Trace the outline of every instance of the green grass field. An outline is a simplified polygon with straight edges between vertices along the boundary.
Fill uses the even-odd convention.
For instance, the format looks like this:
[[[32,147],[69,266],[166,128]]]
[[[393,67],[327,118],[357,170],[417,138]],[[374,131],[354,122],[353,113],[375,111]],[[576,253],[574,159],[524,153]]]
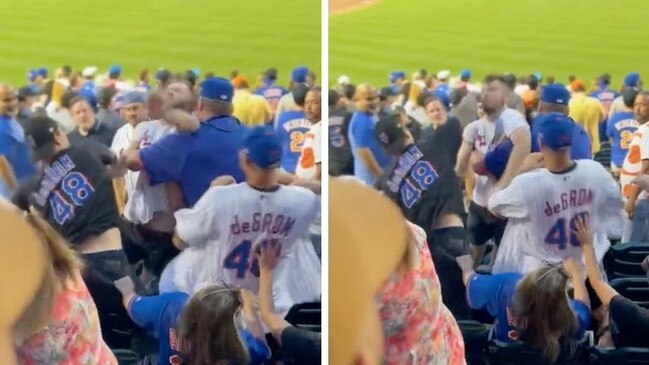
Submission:
[[[212,71],[219,75],[228,75],[231,70],[238,69],[253,83],[258,73],[271,66],[278,67],[280,84],[288,83],[290,69],[303,63],[320,74],[321,50],[320,31],[321,16],[319,0],[154,0],[27,0],[23,1],[1,0],[0,13],[2,28],[0,39],[0,79],[15,85],[25,84],[27,69],[41,65],[48,67],[51,74],[55,68],[68,64],[79,70],[88,65],[98,66],[103,73],[111,63],[120,63],[127,78],[135,79],[142,68],[148,68],[153,73],[160,66],[176,71],[182,71],[198,66],[203,72]]]
[[[618,88],[625,73],[633,69],[649,80],[649,28],[645,22],[649,17],[649,7],[646,0],[388,0],[381,0],[376,4],[354,11],[331,16],[329,27],[329,80],[332,85],[340,74],[348,74],[354,83],[369,82],[377,86],[386,85],[388,72],[401,68],[409,74],[421,68],[433,71],[448,69],[455,75],[466,66],[478,77],[494,72],[512,72],[518,74],[529,74],[538,70],[544,75],[554,75],[559,82],[565,82],[568,74],[575,74],[587,83],[603,72],[612,74],[612,85]]]

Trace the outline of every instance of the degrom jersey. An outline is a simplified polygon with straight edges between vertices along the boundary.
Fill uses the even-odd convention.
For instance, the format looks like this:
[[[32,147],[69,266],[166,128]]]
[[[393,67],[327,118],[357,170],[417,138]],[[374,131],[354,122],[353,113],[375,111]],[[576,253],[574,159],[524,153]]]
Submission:
[[[600,163],[590,160],[578,160],[570,169],[561,173],[554,173],[544,168],[518,175],[507,188],[492,195],[489,201],[489,210],[495,214],[509,219],[496,260],[493,273],[511,272],[526,273],[540,266],[543,261],[552,262],[562,262],[570,258],[582,260],[582,251],[572,232],[577,217],[587,217],[594,232],[594,246],[597,257],[601,259],[609,246],[608,236],[613,226],[623,227],[622,197],[614,180]]]
[[[95,150],[79,147],[72,147],[56,154],[49,166],[45,170],[38,187],[32,198],[32,204],[52,226],[57,229],[72,245],[81,243],[90,236],[99,235],[111,228],[117,227],[119,217],[113,193],[112,181],[107,172],[104,163]]]
[[[294,186],[279,186],[275,191],[260,191],[245,183],[234,185],[210,188],[192,208],[179,210],[175,215],[177,223],[176,231],[180,239],[190,246],[175,259],[173,281],[176,288],[187,293],[193,293],[206,283],[215,283],[220,281],[256,292],[258,288],[259,267],[255,255],[263,245],[281,245],[280,262],[290,256],[294,245],[310,244],[302,239],[307,232],[309,224],[319,209],[319,199],[312,191]]]

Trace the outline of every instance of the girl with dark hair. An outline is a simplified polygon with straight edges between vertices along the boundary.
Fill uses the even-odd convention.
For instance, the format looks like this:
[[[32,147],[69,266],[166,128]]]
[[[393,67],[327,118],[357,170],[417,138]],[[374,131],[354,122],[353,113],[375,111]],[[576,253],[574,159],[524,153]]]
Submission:
[[[502,341],[521,341],[540,351],[548,363],[553,363],[563,354],[572,354],[576,348],[577,341],[583,337],[585,330],[590,326],[590,304],[585,282],[577,263],[572,260],[567,261],[561,266],[546,266],[523,275],[516,273],[506,273],[491,275],[476,274],[473,270],[473,261],[468,255],[457,258],[458,263],[462,270],[466,288],[467,299],[472,309],[482,309],[488,311],[490,315],[496,318],[495,331],[495,339]],[[569,298],[567,290],[570,280],[574,287],[574,299]]]
[[[173,292],[151,297],[140,297],[135,294],[135,288],[131,278],[125,277],[114,283],[123,295],[123,302],[133,320],[140,326],[152,332],[159,342],[158,365],[171,364],[196,365],[252,365],[261,364],[270,357],[270,351],[265,340],[265,335],[254,307],[254,297],[250,292],[222,284],[210,285],[198,291],[191,297],[184,293]]]

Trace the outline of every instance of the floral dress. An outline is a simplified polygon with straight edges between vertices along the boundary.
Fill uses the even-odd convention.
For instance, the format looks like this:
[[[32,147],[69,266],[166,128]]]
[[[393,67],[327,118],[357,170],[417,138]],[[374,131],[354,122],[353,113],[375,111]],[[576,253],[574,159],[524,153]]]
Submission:
[[[53,309],[48,322],[41,330],[35,333],[21,344],[16,347],[16,352],[20,365],[117,365],[117,360],[102,338],[97,309],[83,280],[79,277],[74,285],[62,290],[55,294]]]
[[[424,231],[419,227],[409,223],[416,240],[417,250],[417,266],[404,273],[394,273],[382,289],[380,296],[382,303],[379,309],[385,338],[385,364],[392,365],[418,364],[435,365],[465,365],[463,337],[455,320],[451,313],[442,303],[440,284],[434,267]]]

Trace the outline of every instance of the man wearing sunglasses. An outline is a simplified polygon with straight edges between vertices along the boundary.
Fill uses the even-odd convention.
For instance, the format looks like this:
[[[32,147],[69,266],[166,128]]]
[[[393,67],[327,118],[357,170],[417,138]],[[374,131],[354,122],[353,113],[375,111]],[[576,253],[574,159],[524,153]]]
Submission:
[[[26,143],[23,129],[18,122],[14,118],[18,108],[17,98],[12,87],[6,84],[0,84],[0,155],[4,156],[10,166],[17,181],[18,182],[32,175],[35,171],[34,165],[31,162],[29,149]]]

